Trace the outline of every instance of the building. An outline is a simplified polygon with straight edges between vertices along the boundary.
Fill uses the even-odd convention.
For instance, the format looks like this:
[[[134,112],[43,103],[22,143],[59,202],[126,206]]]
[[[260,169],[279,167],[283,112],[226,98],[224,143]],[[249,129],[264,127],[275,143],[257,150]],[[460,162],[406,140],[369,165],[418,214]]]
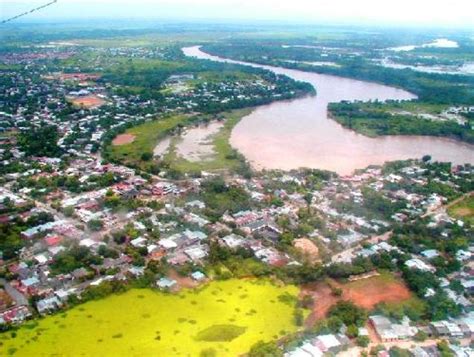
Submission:
[[[369,317],[369,321],[375,330],[379,338],[384,342],[390,342],[403,340],[411,338],[418,332],[418,329],[409,325],[408,320],[401,324],[393,323],[391,320],[384,316],[378,315],[374,315]]]

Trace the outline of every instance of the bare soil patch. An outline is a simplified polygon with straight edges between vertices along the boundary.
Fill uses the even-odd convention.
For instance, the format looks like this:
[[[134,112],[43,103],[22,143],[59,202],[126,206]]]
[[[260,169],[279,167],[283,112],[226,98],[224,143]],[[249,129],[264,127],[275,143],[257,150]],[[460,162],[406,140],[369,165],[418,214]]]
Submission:
[[[343,297],[344,299],[353,301],[355,304],[368,310],[373,309],[378,304],[384,302],[388,303],[393,302],[400,302],[411,298],[412,294],[403,282],[392,279],[388,279],[382,276],[377,276],[372,278],[355,281],[345,285],[339,285],[343,290]]]
[[[116,137],[115,138],[112,142],[113,145],[116,146],[124,145],[132,143],[135,139],[135,135],[129,134],[121,134]]]
[[[310,240],[306,238],[300,238],[302,239],[297,239],[293,241],[293,243],[294,247],[300,251],[305,255],[312,261],[314,261],[318,260],[319,256],[319,250],[317,246]]]
[[[389,275],[381,275],[346,283],[341,283],[331,279],[324,282],[318,282],[304,286],[301,293],[303,295],[311,295],[314,300],[314,305],[311,313],[306,322],[309,326],[318,320],[325,318],[330,308],[340,300],[347,300],[351,301],[356,305],[368,310],[372,310],[377,305],[383,302],[388,303],[394,302],[398,303],[409,299],[413,296],[404,283]],[[333,292],[339,288],[342,292],[339,297]]]
[[[96,108],[101,106],[106,103],[103,99],[93,95],[89,96],[79,97],[71,99],[71,102],[75,105],[81,107],[88,108],[86,109],[92,108]]]

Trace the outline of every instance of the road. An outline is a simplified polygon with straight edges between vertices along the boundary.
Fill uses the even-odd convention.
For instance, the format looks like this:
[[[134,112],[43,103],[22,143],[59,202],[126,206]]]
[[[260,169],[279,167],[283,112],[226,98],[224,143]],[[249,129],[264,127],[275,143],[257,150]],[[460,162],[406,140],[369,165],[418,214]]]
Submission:
[[[28,306],[29,304],[28,299],[21,293],[10,285],[5,279],[1,278],[0,279],[0,285],[4,285],[3,286],[5,290],[11,298],[15,301],[17,306],[21,306],[23,305]]]

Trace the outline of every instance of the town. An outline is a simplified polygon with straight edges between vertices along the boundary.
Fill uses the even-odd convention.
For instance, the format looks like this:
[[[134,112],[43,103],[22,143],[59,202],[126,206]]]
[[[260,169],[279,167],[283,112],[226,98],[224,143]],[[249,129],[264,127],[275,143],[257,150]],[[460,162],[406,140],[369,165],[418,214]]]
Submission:
[[[437,162],[428,154],[421,158],[370,166],[347,176],[315,169],[251,171],[219,170],[174,173],[156,157],[141,155],[140,162],[160,165],[157,170],[112,159],[106,153],[114,138],[128,129],[179,114],[187,118],[208,115],[214,120],[222,112],[315,94],[305,84],[261,70],[241,68],[230,64],[213,64],[183,57],[178,45],[149,48],[142,47],[90,48],[77,43],[51,43],[1,55],[0,144],[0,330],[0,346],[9,346],[21,327],[34,320],[65,312],[81,304],[136,288],[147,288],[171,294],[223,280],[249,278],[267,279],[302,287],[295,306],[296,332],[252,346],[249,356],[308,356],[339,355],[412,356],[471,356],[474,327],[474,244],[472,211],[474,166]],[[166,69],[152,78],[146,61],[155,61]]]

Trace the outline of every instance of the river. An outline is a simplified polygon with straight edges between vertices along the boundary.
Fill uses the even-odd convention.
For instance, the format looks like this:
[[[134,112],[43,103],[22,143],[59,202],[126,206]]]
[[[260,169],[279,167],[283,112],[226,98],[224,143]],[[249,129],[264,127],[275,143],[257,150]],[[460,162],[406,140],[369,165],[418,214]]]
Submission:
[[[305,167],[334,171],[342,175],[350,174],[356,169],[364,168],[372,164],[380,165],[387,161],[419,158],[429,153],[435,160],[452,162],[455,164],[474,163],[474,146],[451,139],[425,136],[383,136],[375,138],[366,137],[342,126],[328,117],[327,107],[329,102],[338,102],[344,100],[399,100],[416,99],[415,95],[403,90],[379,84],[334,76],[230,60],[210,55],[200,50],[199,46],[183,48],[184,55],[221,62],[234,63],[267,69],[294,79],[312,84],[317,89],[317,95],[281,102],[277,102],[259,107],[239,122],[233,130],[230,140],[231,145],[246,157],[255,169],[280,169],[287,170]]]

